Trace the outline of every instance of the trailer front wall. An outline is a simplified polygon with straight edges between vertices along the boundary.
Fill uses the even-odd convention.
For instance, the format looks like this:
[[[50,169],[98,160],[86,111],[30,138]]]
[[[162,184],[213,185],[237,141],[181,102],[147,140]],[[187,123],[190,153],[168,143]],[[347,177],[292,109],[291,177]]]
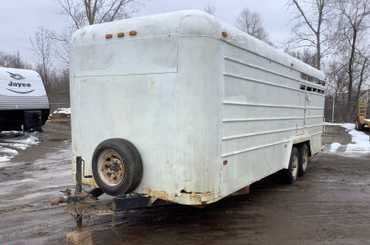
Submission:
[[[82,156],[85,161],[84,176],[92,176],[91,160],[95,149],[100,142],[112,138],[122,138],[130,141],[138,148],[143,161],[144,173],[141,183],[135,192],[147,194],[151,196],[184,204],[199,204],[203,201],[215,200],[218,196],[221,162],[219,158],[219,125],[220,113],[219,108],[221,72],[223,66],[220,41],[205,37],[179,37],[166,35],[161,37],[142,40],[138,37],[127,40],[115,40],[96,43],[84,43],[74,47],[71,91],[73,156]],[[123,66],[132,57],[138,67],[128,69]],[[84,54],[89,53],[89,64],[86,64]],[[91,57],[100,57],[94,63]],[[84,178],[85,183],[89,183],[90,178]],[[202,192],[202,197],[196,194]],[[122,66],[121,70],[117,65]]]

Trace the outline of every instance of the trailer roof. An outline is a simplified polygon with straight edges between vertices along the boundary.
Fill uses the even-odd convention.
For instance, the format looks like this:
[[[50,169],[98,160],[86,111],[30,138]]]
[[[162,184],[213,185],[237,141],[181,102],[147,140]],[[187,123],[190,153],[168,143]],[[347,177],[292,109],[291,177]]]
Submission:
[[[203,36],[223,40],[228,43],[235,45],[272,61],[314,77],[321,80],[325,80],[325,76],[323,72],[301,61],[242,31],[217,19],[211,15],[199,10],[184,10],[180,11],[154,15],[139,17],[100,24],[87,26],[75,32],[72,38],[73,45],[77,46],[100,42],[104,42],[106,38],[117,38],[118,33],[124,33],[124,38],[132,38],[129,33],[133,31],[135,38],[148,38],[156,36],[165,35],[196,36]],[[221,34],[226,33],[226,37]]]

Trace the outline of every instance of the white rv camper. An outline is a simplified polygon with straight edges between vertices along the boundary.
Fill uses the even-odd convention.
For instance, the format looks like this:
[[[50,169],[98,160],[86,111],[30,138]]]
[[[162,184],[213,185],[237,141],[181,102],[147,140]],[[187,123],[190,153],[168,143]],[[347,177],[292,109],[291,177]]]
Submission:
[[[10,68],[4,68],[0,67],[0,131],[5,130],[19,130],[23,128],[25,130],[41,130],[42,125],[44,124],[48,117],[49,111],[49,103],[42,80],[37,72],[30,70]]]
[[[72,135],[74,159],[83,159],[83,183],[99,187],[106,193],[114,196],[132,192],[158,199],[189,205],[208,204],[221,199],[259,180],[280,170],[284,172],[288,183],[292,183],[306,172],[309,156],[320,152],[324,101],[324,73],[293,58],[203,12],[191,10],[130,19],[85,27],[73,35],[71,74]]]

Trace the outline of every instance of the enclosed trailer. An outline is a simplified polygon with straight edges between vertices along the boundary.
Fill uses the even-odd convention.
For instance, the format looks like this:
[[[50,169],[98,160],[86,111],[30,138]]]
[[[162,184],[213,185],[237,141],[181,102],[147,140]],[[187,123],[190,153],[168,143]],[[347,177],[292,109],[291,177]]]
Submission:
[[[291,183],[306,171],[309,156],[320,151],[324,103],[324,76],[322,72],[240,31],[217,20],[212,16],[200,11],[190,10],[124,20],[85,27],[74,34],[72,39],[71,90],[73,167],[78,159],[82,160],[83,183],[98,187],[110,195],[122,195],[126,193],[136,193],[153,198],[189,205],[200,205],[215,202],[269,175],[281,170],[285,173],[287,182]]]
[[[0,67],[0,131],[5,130],[19,130],[23,128],[25,130],[41,130],[41,128],[47,119],[49,114],[49,103],[42,79],[37,72],[31,70],[10,68]]]

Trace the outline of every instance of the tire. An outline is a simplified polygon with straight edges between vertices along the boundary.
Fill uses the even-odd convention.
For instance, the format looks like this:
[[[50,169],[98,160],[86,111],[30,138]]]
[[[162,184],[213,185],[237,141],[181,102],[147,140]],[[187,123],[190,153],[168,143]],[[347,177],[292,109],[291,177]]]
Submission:
[[[285,182],[288,184],[292,184],[297,180],[298,176],[299,155],[299,152],[297,148],[295,147],[293,147],[291,153],[288,169],[285,172]]]
[[[309,148],[307,144],[304,144],[300,147],[299,152],[299,160],[298,177],[304,176],[303,175],[306,173],[309,161],[310,156],[310,152]]]
[[[102,190],[105,193],[113,196],[117,196],[132,192],[140,184],[143,173],[143,167],[140,154],[135,146],[129,141],[122,139],[110,139],[102,142],[96,149],[93,155],[92,164],[92,170],[94,178],[97,184]]]
[[[25,111],[24,114],[24,120],[23,124],[24,128],[23,129],[28,132],[35,131],[42,131],[42,115],[41,111]]]

